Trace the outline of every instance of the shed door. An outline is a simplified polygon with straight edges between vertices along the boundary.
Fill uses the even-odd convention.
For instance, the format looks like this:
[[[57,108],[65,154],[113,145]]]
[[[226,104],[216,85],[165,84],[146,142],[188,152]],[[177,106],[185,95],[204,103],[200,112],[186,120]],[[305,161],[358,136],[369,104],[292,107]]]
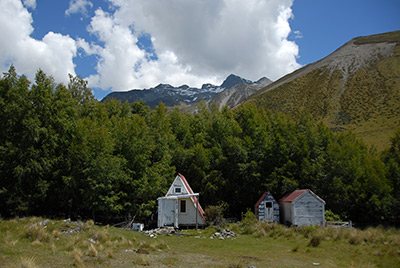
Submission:
[[[164,202],[164,225],[175,225],[175,213],[176,207],[175,209],[176,200],[172,199],[165,199]]]
[[[265,220],[269,222],[273,222],[274,220],[273,203],[268,201],[266,202],[265,203]]]

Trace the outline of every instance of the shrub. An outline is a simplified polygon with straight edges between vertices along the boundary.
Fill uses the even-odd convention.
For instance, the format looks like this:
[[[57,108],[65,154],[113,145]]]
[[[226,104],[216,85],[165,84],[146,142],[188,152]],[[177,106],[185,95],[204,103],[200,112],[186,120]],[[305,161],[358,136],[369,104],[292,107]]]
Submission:
[[[241,233],[246,234],[253,234],[255,231],[255,224],[257,221],[257,219],[254,213],[253,213],[248,209],[246,213],[242,214],[242,219],[240,223],[240,229]]]
[[[205,212],[206,220],[209,225],[216,226],[224,226],[226,225],[226,221],[224,217],[223,218],[224,207],[221,205],[217,205],[219,206],[208,206],[205,210]]]
[[[302,226],[304,227],[300,227],[296,228],[296,232],[302,233],[305,238],[309,238],[312,235],[318,231],[317,227],[313,226]]]
[[[342,221],[342,220],[338,214],[336,214],[330,210],[325,210],[325,220],[328,221]]]
[[[317,247],[320,244],[322,240],[322,236],[319,234],[314,234],[311,238],[309,243],[311,243],[309,244],[313,247]]]

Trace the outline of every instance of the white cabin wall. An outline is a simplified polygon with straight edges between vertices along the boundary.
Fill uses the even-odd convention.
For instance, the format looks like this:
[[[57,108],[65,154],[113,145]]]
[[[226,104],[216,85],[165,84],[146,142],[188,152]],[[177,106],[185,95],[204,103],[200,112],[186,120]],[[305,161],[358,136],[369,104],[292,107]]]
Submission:
[[[186,198],[188,199],[180,199],[178,205],[179,207],[180,205],[180,200],[186,200],[186,213],[181,213],[179,210],[179,216],[178,218],[179,224],[186,225],[195,225],[196,223],[196,211],[197,213],[197,220],[199,225],[204,225],[205,223],[199,212],[195,207],[194,203],[191,198]]]
[[[182,195],[189,194],[188,190],[184,184],[182,180],[179,176],[176,176],[175,180],[174,181],[171,185],[166,195],[167,196],[177,196]],[[180,187],[181,189],[181,193],[179,194],[175,193],[175,189],[176,187]]]

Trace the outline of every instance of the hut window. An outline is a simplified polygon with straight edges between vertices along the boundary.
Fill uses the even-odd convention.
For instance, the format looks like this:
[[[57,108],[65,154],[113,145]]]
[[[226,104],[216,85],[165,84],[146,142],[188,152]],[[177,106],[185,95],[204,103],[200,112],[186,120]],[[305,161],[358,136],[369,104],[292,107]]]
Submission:
[[[180,212],[182,213],[186,213],[186,200],[180,200]]]
[[[272,202],[266,202],[265,205],[266,208],[272,208]]]
[[[181,193],[181,188],[180,187],[176,187],[175,189],[175,193]]]

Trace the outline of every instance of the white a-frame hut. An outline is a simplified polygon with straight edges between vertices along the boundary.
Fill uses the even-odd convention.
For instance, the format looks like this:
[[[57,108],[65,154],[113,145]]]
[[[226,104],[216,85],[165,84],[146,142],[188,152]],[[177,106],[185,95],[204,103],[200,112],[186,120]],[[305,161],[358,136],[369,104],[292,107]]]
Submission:
[[[203,226],[206,224],[204,212],[198,201],[199,201],[199,194],[193,192],[187,181],[183,175],[178,174],[169,189],[165,197],[158,197],[158,227],[169,226],[173,226],[177,228],[184,226]]]

